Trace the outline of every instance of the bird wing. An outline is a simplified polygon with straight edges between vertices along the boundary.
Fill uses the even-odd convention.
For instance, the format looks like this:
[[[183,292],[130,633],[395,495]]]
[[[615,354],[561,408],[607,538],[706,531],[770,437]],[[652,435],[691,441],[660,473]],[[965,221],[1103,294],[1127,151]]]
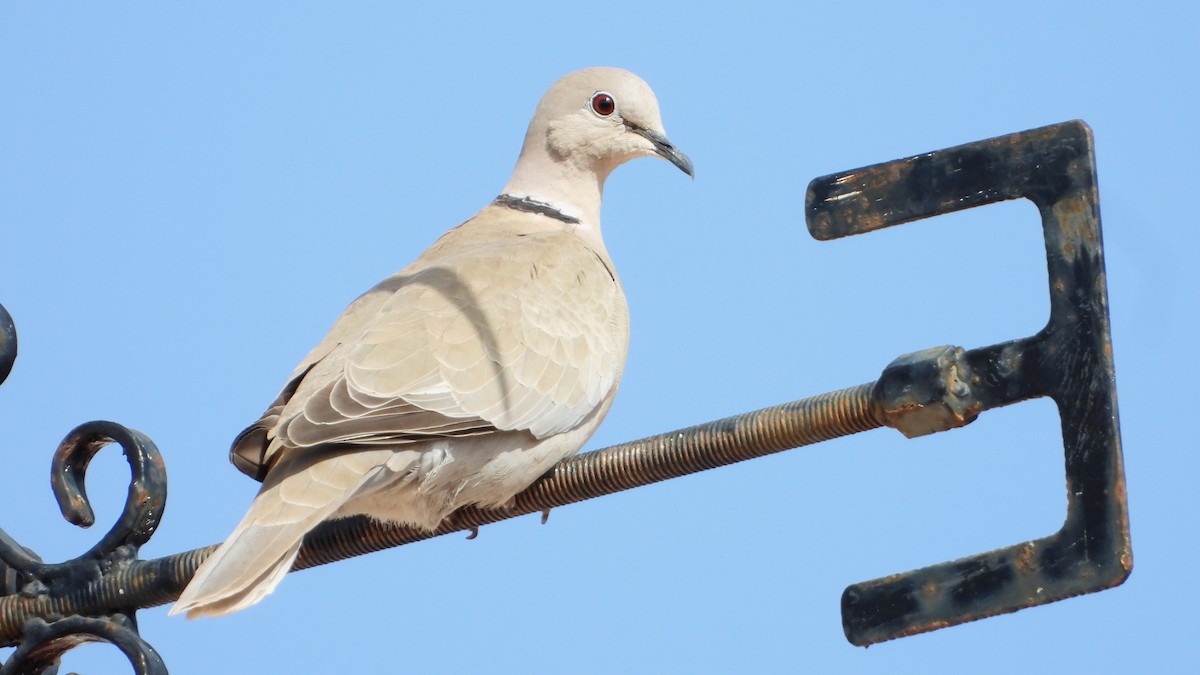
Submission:
[[[238,440],[257,428],[270,446],[260,451],[261,466],[269,465],[280,450],[340,444],[396,445],[434,437],[480,434],[498,430],[527,430],[539,439],[575,428],[615,392],[627,345],[627,309],[620,285],[603,258],[567,232],[551,231],[508,236],[451,250],[435,247],[437,254],[393,276],[355,302],[301,366],[274,406]]]

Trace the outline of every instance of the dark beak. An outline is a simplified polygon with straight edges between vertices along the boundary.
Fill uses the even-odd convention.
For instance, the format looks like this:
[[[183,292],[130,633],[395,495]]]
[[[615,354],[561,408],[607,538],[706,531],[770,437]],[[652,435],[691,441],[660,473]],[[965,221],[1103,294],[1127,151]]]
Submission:
[[[629,124],[629,130],[649,140],[654,146],[657,153],[694,179],[693,165],[690,159],[673,145],[666,137],[653,131]]]

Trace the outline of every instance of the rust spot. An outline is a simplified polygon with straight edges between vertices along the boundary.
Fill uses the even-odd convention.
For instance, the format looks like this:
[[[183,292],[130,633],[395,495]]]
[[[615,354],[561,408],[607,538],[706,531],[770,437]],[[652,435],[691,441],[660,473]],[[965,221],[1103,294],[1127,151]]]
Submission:
[[[1028,573],[1034,570],[1035,556],[1035,548],[1032,542],[1030,542],[1021,547],[1021,549],[1015,561],[1015,566],[1021,573]]]

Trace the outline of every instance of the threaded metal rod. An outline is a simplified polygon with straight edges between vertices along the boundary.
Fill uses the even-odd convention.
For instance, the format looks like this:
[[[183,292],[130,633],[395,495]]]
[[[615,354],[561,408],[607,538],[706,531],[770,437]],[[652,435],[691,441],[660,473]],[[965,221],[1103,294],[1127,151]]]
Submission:
[[[404,526],[388,525],[365,518],[324,523],[309,534],[293,569],[298,570],[458,531],[468,530],[492,523],[626,490],[883,426],[882,417],[871,397],[874,382],[609,447],[566,459],[514,499],[507,509],[460,508],[432,532]]]
[[[404,526],[388,525],[362,517],[324,523],[307,536],[292,571],[303,569],[557,507],[883,426],[883,413],[871,397],[875,383],[869,383],[610,447],[563,460],[504,509],[461,508],[431,532]],[[19,640],[25,620],[35,617],[51,620],[65,616],[158,606],[176,600],[201,563],[217,548],[213,545],[161,558],[135,561],[73,593],[61,596],[49,594],[0,596],[0,645]]]

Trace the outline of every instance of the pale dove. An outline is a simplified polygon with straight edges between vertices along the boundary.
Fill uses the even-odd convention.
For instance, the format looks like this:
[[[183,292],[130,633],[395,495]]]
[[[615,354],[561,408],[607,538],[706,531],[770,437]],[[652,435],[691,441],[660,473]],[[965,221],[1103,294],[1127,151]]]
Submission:
[[[234,441],[230,459],[264,484],[235,531],[200,568],[171,611],[192,617],[227,614],[253,605],[271,592],[291,568],[305,534],[324,520],[358,515],[432,529],[461,505],[502,506],[560,460],[579,451],[608,411],[621,378],[628,346],[628,313],[623,291],[600,234],[600,204],[605,179],[618,165],[639,156],[661,156],[692,176],[692,162],[665,139],[656,98],[647,84],[630,72],[612,68],[591,68],[569,74],[550,87],[533,114],[516,167],[502,194],[471,219],[446,233],[411,265],[353,301],[320,344],[301,362],[270,409]]]

